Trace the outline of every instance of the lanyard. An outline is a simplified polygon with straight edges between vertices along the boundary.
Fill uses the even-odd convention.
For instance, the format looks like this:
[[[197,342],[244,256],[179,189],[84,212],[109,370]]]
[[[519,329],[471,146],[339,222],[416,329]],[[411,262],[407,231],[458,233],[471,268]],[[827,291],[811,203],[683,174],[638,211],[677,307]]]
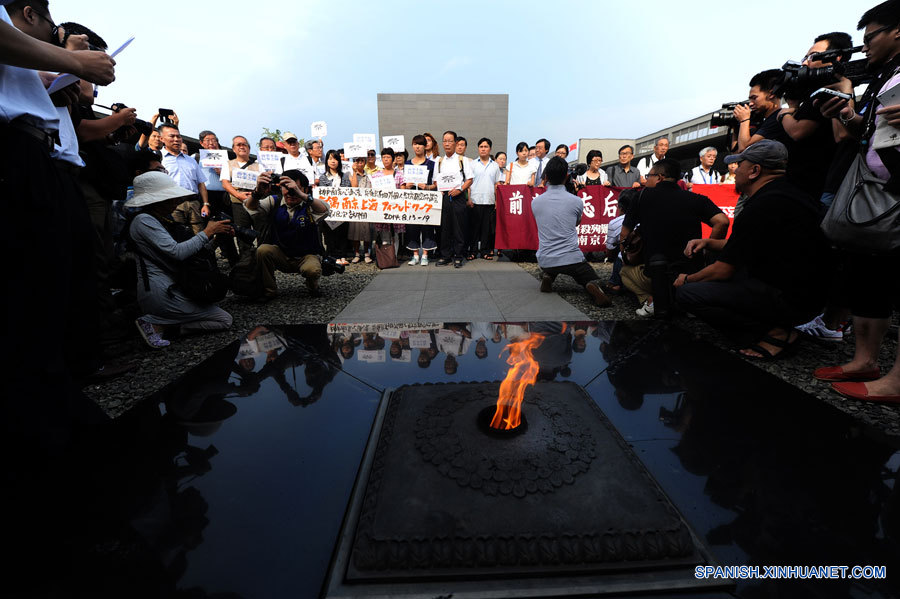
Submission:
[[[709,174],[710,181],[707,181],[706,176],[702,167],[698,167],[700,174],[704,184],[711,184],[715,179],[714,172],[711,168]]]

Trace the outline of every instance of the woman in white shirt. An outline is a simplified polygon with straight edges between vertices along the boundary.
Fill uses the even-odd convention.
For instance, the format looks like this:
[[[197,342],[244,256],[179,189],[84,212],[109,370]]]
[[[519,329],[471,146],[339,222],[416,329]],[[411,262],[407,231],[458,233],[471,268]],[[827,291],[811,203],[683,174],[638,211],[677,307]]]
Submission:
[[[336,263],[347,266],[349,262],[345,257],[347,252],[349,224],[345,220],[333,229],[324,219],[320,228],[323,233],[328,253],[336,259]],[[339,151],[332,149],[327,152],[325,163],[325,172],[321,174],[318,180],[318,185],[324,187],[351,187],[349,175],[342,172],[342,166]]]
[[[528,156],[529,148],[527,142],[519,142],[516,147],[517,160],[509,165],[506,180],[506,184],[511,185],[525,185],[534,186],[535,183],[536,165],[528,160]]]
[[[600,167],[602,163],[602,155],[600,151],[595,149],[588,152],[586,163],[588,167],[587,171],[576,178],[576,188],[580,189],[586,186],[597,185],[609,185],[608,176]]]

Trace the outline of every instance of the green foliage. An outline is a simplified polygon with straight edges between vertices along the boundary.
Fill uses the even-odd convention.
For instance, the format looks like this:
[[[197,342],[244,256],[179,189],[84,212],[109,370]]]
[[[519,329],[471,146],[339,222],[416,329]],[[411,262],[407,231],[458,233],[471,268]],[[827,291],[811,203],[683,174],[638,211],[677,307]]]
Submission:
[[[277,142],[282,141],[282,132],[280,129],[276,129],[272,130],[266,127],[263,127],[262,132],[262,137],[270,137]],[[299,142],[302,147],[305,142],[305,139],[299,139]]]

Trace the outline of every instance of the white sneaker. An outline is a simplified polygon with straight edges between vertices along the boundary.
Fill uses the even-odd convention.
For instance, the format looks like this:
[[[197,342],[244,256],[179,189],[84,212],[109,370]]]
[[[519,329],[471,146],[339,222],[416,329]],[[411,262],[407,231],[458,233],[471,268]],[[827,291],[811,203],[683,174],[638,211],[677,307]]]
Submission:
[[[418,254],[414,254],[412,258],[408,263],[408,265],[413,266],[418,265],[419,263],[419,256]]]
[[[645,301],[641,307],[636,310],[637,316],[644,318],[648,318],[653,316],[655,312],[654,307],[652,301]]]
[[[423,255],[420,263],[423,266],[427,266],[429,263],[428,257],[427,255]]]
[[[815,338],[830,341],[843,341],[843,331],[841,326],[834,330],[827,327],[822,319],[822,315],[820,315],[807,323],[795,327],[795,329],[802,333],[805,333]]]

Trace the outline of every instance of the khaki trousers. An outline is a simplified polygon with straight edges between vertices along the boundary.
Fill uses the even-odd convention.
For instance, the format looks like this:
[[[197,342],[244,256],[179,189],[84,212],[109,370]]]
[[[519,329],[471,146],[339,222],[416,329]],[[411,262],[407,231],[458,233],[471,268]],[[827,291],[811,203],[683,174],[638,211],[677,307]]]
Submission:
[[[257,250],[257,257],[264,289],[264,295],[269,296],[275,296],[278,292],[277,285],[274,274],[276,270],[285,273],[298,273],[306,279],[307,287],[312,290],[318,288],[318,283],[322,272],[320,256],[313,254],[309,254],[299,258],[288,257],[280,247],[270,244],[261,244]]]
[[[631,266],[623,265],[620,275],[624,285],[637,296],[638,300],[642,304],[652,297],[652,285],[651,280],[645,273],[645,269],[644,265]]]
[[[172,213],[172,217],[175,222],[185,225],[189,225],[192,229],[195,235],[205,228],[201,214],[202,203],[195,195],[193,197],[179,204]]]

